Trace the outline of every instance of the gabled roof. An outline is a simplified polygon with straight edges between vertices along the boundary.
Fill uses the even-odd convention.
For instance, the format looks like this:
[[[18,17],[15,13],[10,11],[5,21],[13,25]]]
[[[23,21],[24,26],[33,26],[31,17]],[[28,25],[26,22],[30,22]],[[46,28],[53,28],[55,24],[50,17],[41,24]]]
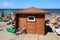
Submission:
[[[30,8],[29,8],[22,10],[18,10],[13,13],[17,14],[48,14],[49,12],[44,10],[33,7]]]

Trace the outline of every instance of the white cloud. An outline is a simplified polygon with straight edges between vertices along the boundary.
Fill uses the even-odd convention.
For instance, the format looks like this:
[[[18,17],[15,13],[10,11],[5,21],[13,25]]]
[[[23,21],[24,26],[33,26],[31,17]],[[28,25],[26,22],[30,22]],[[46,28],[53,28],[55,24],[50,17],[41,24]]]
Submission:
[[[13,6],[13,3],[11,2],[2,2],[0,5],[0,7],[4,6],[2,7],[8,7]]]
[[[2,5],[5,6],[12,6],[12,3],[7,2],[3,2]]]

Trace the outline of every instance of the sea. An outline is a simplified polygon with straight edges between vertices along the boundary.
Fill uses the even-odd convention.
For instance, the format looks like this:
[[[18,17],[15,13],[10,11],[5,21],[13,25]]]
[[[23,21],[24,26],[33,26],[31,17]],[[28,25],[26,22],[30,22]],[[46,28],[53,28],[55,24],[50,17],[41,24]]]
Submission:
[[[22,9],[0,9],[0,17],[4,12],[4,15],[9,14],[13,14],[14,11],[19,10],[24,10]],[[59,14],[60,14],[60,9],[41,9],[52,13]]]

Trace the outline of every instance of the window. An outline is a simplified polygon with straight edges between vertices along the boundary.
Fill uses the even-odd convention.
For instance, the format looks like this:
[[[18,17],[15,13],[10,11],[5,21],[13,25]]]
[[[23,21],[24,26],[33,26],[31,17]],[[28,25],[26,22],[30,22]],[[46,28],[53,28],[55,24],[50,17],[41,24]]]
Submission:
[[[35,21],[35,17],[33,16],[28,16],[27,19],[29,21]]]

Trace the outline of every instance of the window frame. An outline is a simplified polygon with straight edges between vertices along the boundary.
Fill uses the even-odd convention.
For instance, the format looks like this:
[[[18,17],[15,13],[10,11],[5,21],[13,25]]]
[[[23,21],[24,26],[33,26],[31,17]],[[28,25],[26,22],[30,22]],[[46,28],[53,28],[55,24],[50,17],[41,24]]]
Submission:
[[[27,19],[27,21],[35,21],[35,16],[28,16]],[[34,20],[29,20],[29,17],[34,17]]]

